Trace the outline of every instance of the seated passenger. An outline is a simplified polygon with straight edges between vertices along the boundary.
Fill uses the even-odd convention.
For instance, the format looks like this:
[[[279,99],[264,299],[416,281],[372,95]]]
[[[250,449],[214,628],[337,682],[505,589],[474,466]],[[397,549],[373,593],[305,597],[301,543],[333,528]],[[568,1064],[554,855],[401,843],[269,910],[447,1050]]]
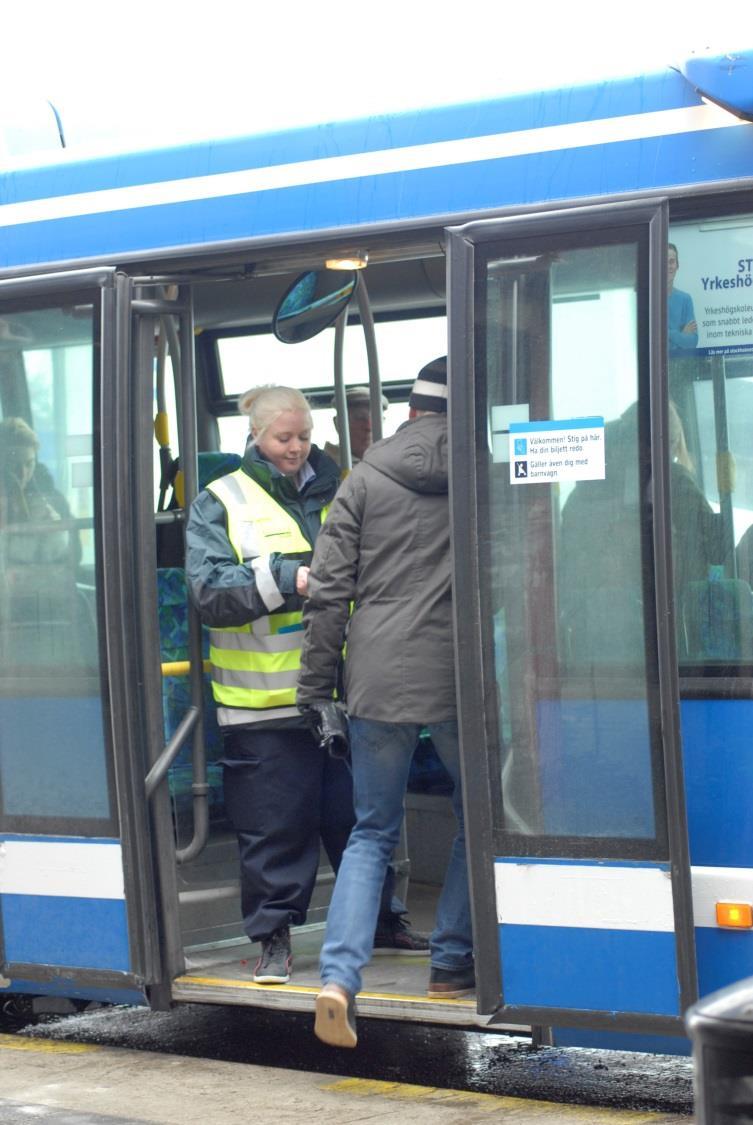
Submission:
[[[79,538],[68,529],[50,530],[40,527],[34,531],[23,531],[23,525],[30,524],[38,525],[51,524],[70,519],[70,511],[64,498],[55,488],[49,470],[37,461],[39,441],[31,427],[20,418],[10,417],[0,421],[0,526],[7,532],[4,556],[6,562],[27,563],[44,563],[62,561],[78,562],[80,554]]]
[[[640,533],[641,518],[638,451],[637,410],[633,404],[620,418],[608,421],[605,427],[605,478],[577,482],[562,508],[558,568],[558,594],[561,620],[568,661],[577,664],[641,664],[644,653],[642,609],[642,564]]]
[[[673,560],[676,598],[680,601],[690,582],[709,579],[709,567],[724,564],[724,551],[721,518],[712,508],[696,481],[695,468],[688,451],[682,421],[674,402],[669,402],[670,472],[673,539]]]
[[[372,425],[369,388],[364,386],[353,386],[346,389],[346,396],[348,416],[348,424],[352,463],[356,464],[363,456],[372,443]],[[340,446],[327,442],[324,447],[324,452],[342,468]],[[338,433],[342,434],[342,421],[336,413],[334,421]],[[383,414],[390,403],[383,394],[381,397]],[[336,401],[333,399],[332,406],[336,408]]]
[[[603,481],[578,481],[562,510],[560,557],[560,603],[571,656],[578,661],[600,660],[639,663],[643,662],[642,607],[644,582],[640,532],[638,417],[635,402],[618,419],[608,422],[605,428],[606,475]],[[680,609],[691,583],[708,580],[711,567],[725,562],[721,521],[698,486],[679,413],[671,401],[669,413],[670,477],[675,598]]]
[[[0,649],[6,671],[23,667],[42,667],[63,662],[77,664],[88,659],[82,647],[81,608],[76,586],[76,570],[81,554],[78,535],[70,526],[70,512],[64,497],[55,488],[49,471],[37,462],[39,442],[33,430],[20,418],[10,417],[0,421]]]

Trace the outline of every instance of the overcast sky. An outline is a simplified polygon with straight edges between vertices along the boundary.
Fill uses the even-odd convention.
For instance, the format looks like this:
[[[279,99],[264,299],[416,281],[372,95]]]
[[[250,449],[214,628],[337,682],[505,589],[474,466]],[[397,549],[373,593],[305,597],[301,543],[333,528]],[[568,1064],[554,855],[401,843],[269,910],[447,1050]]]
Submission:
[[[209,137],[258,132],[310,123],[466,100],[663,68],[695,51],[740,49],[753,45],[753,17],[750,0],[628,0],[624,5],[586,0],[454,0],[378,0],[372,6],[360,0],[204,0],[133,0],[117,5],[107,0],[5,0],[3,70],[0,80],[0,113],[16,113],[25,98],[50,99],[60,112],[70,149],[84,153],[147,147]]]

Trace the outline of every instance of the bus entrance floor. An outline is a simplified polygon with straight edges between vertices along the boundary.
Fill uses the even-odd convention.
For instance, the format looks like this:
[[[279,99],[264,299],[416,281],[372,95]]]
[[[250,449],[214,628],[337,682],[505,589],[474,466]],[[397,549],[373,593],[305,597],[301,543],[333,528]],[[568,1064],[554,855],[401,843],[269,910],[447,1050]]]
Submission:
[[[325,927],[321,924],[292,930],[293,963],[290,983],[283,985],[256,984],[253,980],[254,967],[260,952],[258,944],[235,944],[209,950],[187,950],[185,972],[173,982],[172,996],[177,1001],[239,1004],[306,1012],[313,1011],[315,998],[320,986],[318,962]],[[430,968],[428,955],[379,952],[363,970],[363,988],[358,997],[358,1013],[369,1016],[426,1020],[465,1026],[485,1025],[488,1019],[477,1015],[473,995],[453,1000],[430,999],[427,995]],[[408,897],[409,912],[412,928],[427,934],[432,930],[439,888],[432,885],[411,884]]]
[[[230,1125],[253,1122],[257,1125],[282,1125],[287,1122],[321,1121],[331,1125],[350,1125],[357,1121],[444,1125],[474,1125],[495,1120],[523,1125],[554,1125],[563,1121],[580,1125],[690,1125],[688,1116],[590,1106],[566,1105],[482,1093],[309,1072],[210,1059],[161,1054],[95,1044],[45,1040],[0,1033],[0,1124],[25,1125],[31,1120],[64,1125]]]

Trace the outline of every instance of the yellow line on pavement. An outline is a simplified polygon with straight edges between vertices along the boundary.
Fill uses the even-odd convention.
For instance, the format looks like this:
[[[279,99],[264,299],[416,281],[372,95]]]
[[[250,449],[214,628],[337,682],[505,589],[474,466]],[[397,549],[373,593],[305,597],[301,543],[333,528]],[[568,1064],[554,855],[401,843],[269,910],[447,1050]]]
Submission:
[[[365,1097],[380,1097],[414,1103],[420,1101],[429,1104],[466,1107],[491,1113],[505,1110],[505,1120],[512,1122],[519,1120],[529,1122],[534,1112],[541,1121],[549,1119],[553,1122],[571,1121],[575,1125],[579,1123],[598,1125],[656,1125],[670,1119],[666,1115],[639,1111],[606,1109],[601,1107],[556,1104],[549,1102],[399,1083],[355,1078],[348,1078],[322,1084],[319,1088],[328,1092]]]
[[[76,1054],[101,1050],[101,1046],[94,1044],[81,1044],[77,1043],[29,1038],[17,1035],[0,1034],[0,1049],[45,1053]]]

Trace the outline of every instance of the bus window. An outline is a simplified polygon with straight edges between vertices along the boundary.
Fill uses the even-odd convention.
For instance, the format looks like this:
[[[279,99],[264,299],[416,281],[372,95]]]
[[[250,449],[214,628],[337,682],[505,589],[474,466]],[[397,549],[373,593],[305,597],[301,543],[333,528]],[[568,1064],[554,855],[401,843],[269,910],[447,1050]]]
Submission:
[[[224,395],[235,397],[254,385],[270,382],[297,387],[308,395],[313,393],[314,441],[322,449],[327,442],[338,443],[333,410],[329,403],[332,397],[334,329],[328,329],[312,339],[289,347],[279,342],[270,332],[250,334],[219,336],[217,345]],[[408,387],[428,355],[444,354],[447,349],[447,324],[445,315],[377,322],[375,327],[383,389],[389,391],[390,386]],[[361,324],[350,323],[345,332],[343,362],[346,383],[350,385],[368,385],[368,362]],[[242,450],[248,420],[236,415],[219,419],[222,449]],[[393,433],[407,417],[405,403],[389,405],[385,416],[384,435]],[[316,404],[324,397],[326,391],[326,406]]]
[[[27,817],[46,826],[87,820],[102,825],[110,815],[101,712],[97,633],[93,453],[93,308],[22,311],[0,324],[0,603],[0,721],[4,733],[0,753],[0,822],[8,831],[28,824]]]

